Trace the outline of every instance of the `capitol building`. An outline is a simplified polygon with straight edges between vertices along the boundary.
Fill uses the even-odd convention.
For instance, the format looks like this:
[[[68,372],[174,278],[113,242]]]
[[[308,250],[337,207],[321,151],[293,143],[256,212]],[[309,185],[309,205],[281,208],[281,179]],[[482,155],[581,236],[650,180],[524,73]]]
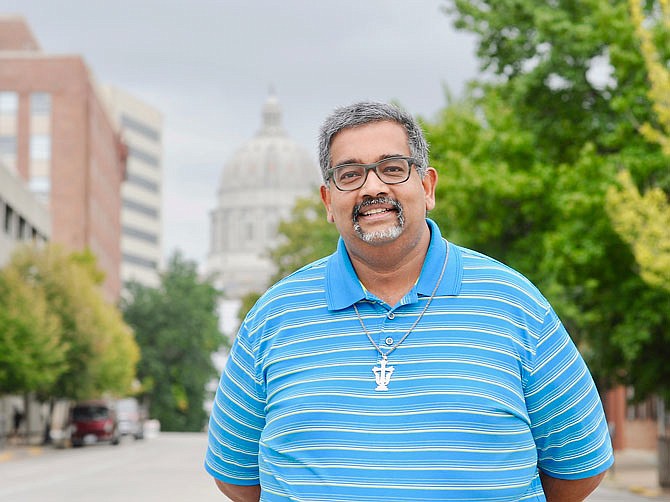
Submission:
[[[210,246],[206,264],[207,273],[215,275],[215,281],[226,299],[238,305],[241,298],[251,292],[265,292],[275,268],[269,257],[269,250],[278,243],[277,229],[281,220],[288,219],[297,199],[316,193],[321,182],[319,168],[308,152],[289,137],[282,125],[281,108],[276,97],[271,93],[263,107],[261,127],[254,137],[235,152],[225,164],[221,175],[217,193],[217,207],[210,212]]]

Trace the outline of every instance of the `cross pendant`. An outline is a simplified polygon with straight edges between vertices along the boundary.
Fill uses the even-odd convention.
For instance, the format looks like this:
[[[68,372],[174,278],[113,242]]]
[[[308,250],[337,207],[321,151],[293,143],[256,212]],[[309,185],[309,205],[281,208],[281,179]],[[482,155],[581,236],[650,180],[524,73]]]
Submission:
[[[379,366],[375,366],[372,370],[375,376],[375,379],[377,384],[376,391],[388,391],[387,385],[389,384],[391,376],[394,370],[394,366],[387,366],[387,356],[382,354],[382,359]]]

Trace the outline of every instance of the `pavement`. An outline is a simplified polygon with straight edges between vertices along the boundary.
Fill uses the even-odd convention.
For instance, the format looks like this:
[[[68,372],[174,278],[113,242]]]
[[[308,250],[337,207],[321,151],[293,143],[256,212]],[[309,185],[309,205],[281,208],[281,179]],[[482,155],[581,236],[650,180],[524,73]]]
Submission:
[[[658,464],[657,453],[653,450],[626,449],[615,452],[615,464],[608,472],[601,485],[603,488],[632,493],[648,499],[657,501],[670,502],[670,488],[663,488],[659,485],[657,468]],[[0,467],[6,462],[36,457],[56,448],[50,446],[28,445],[16,445],[9,442],[0,447]]]
[[[0,447],[0,465],[5,462],[38,456],[44,452],[45,448],[41,446],[25,446],[5,445]]]
[[[602,485],[611,488],[630,492],[653,500],[670,502],[670,488],[663,488],[659,485],[658,472],[658,459],[656,451],[649,450],[626,449],[615,451],[615,464],[607,473]]]

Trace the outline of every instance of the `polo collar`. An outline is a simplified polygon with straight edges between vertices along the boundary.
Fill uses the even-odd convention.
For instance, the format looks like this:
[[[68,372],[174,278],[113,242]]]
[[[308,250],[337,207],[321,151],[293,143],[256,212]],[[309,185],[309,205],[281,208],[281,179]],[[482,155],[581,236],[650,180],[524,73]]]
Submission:
[[[447,268],[435,295],[450,296],[457,295],[461,289],[462,272],[460,248],[442,238],[440,231],[436,223],[431,220],[426,219],[431,235],[428,251],[417,283],[410,293],[416,300],[418,296],[430,296],[434,290],[447,254],[447,245],[449,249]],[[327,260],[325,281],[326,299],[329,310],[338,310],[346,308],[366,298],[366,294],[355,272],[342,237],[338,242],[337,250]]]

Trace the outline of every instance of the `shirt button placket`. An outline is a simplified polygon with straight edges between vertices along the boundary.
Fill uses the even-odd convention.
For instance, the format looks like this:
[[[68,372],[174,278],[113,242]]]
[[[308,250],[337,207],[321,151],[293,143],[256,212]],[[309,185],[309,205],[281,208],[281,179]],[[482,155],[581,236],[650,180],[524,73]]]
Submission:
[[[393,337],[389,336],[387,336],[384,341],[384,343],[389,347],[393,346],[394,341]],[[388,320],[392,320],[396,317],[393,311],[389,311],[386,316]]]

